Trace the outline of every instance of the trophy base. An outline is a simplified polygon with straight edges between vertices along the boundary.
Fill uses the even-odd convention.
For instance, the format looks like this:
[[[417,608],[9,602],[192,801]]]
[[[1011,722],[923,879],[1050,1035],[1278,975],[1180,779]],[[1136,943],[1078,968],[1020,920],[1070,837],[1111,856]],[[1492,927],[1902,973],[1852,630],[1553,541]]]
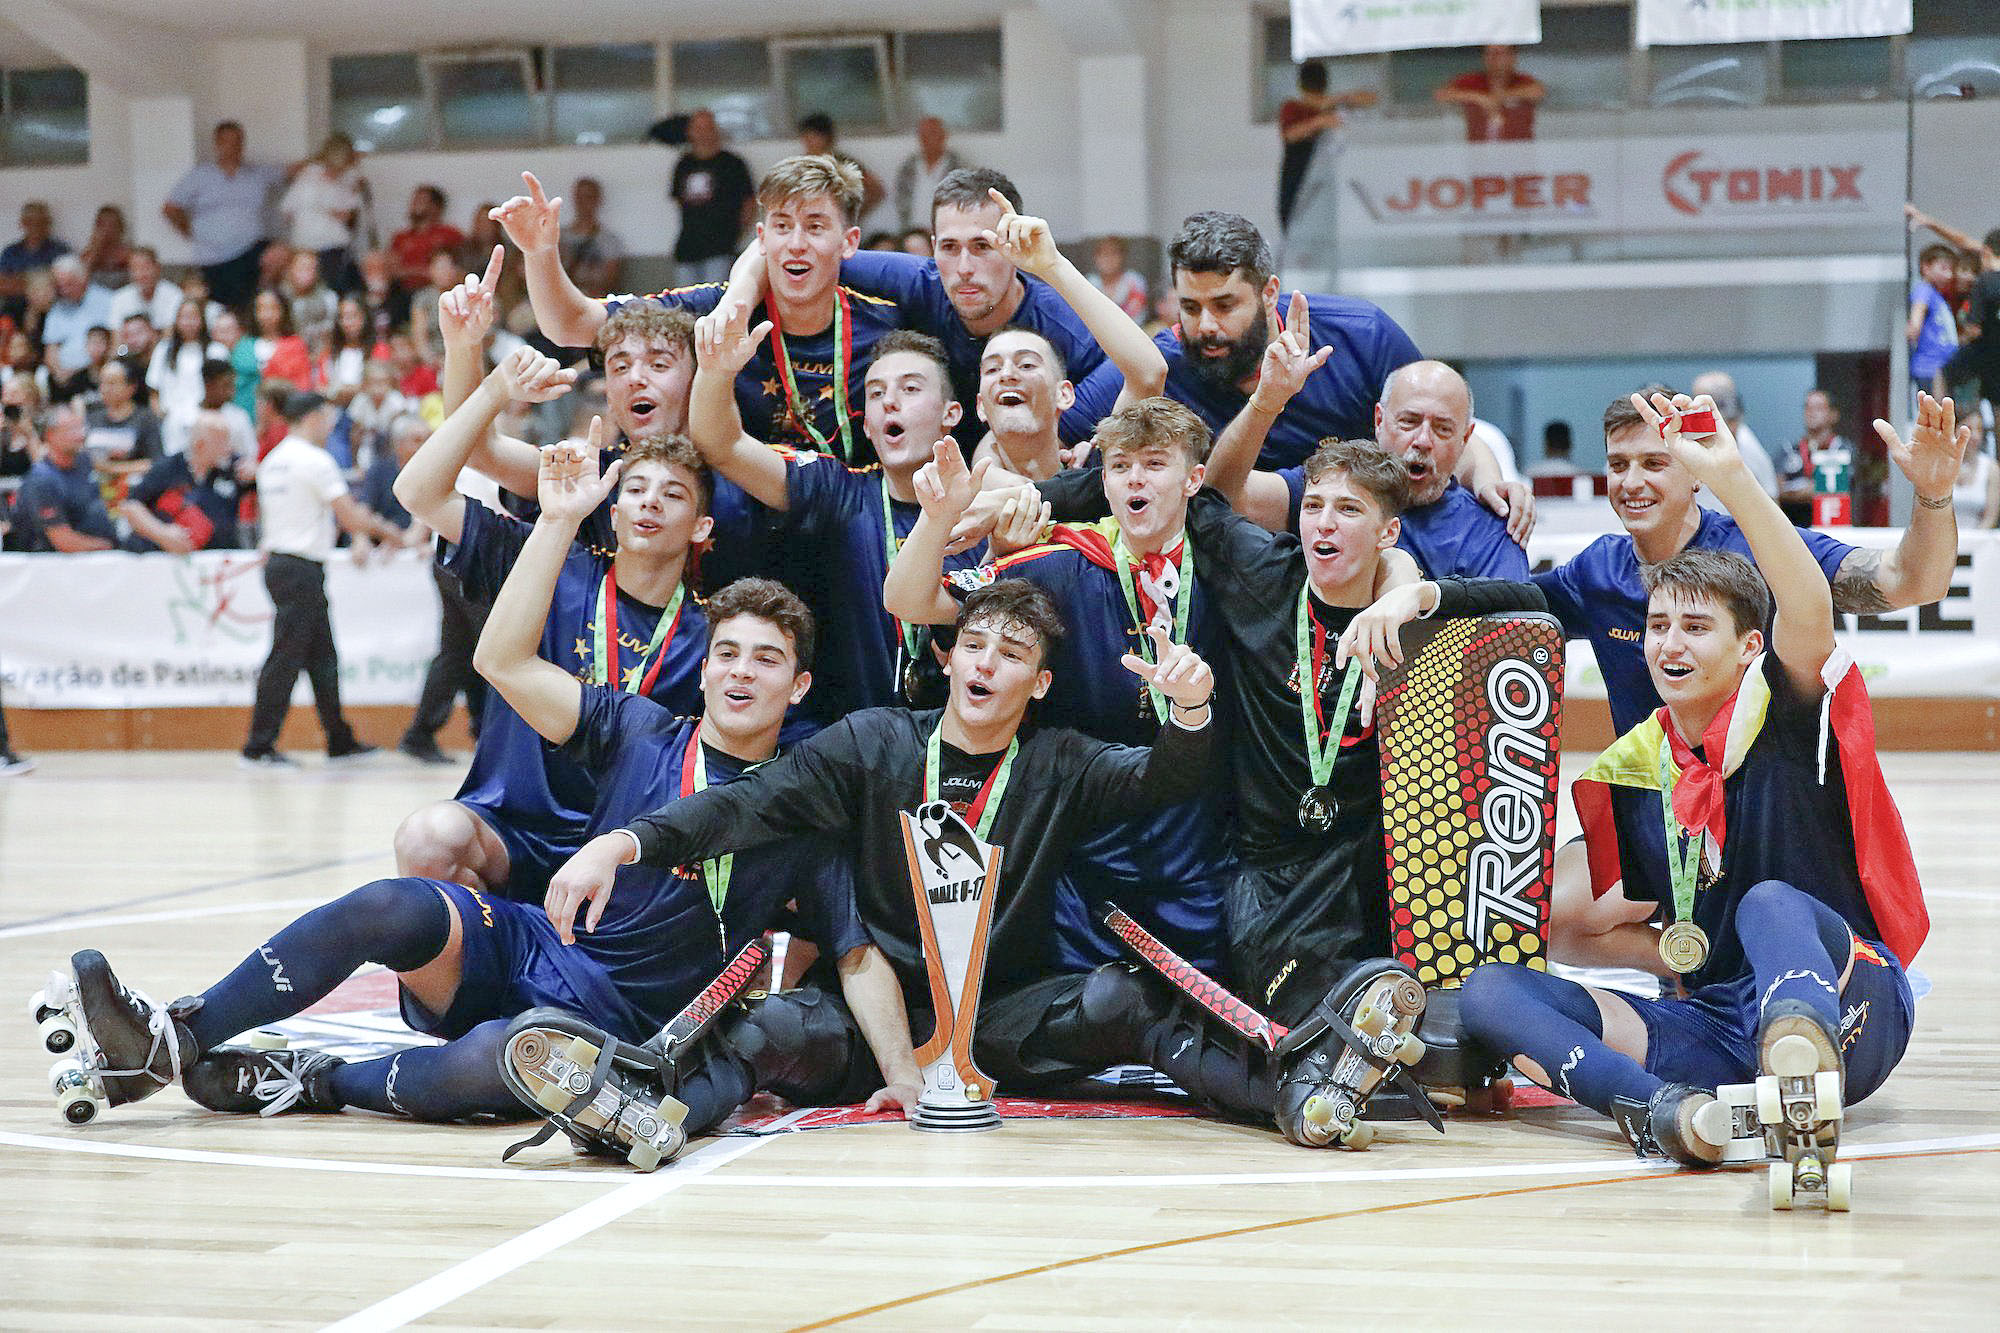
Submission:
[[[926,1098],[921,1100],[907,1120],[913,1129],[931,1132],[956,1133],[989,1131],[1001,1128],[1003,1120],[990,1101],[936,1101]]]

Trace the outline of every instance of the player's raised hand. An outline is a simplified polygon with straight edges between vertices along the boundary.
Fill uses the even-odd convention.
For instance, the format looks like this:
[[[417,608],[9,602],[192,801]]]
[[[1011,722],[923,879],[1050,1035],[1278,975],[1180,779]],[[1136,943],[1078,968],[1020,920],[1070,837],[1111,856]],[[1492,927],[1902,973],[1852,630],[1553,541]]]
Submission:
[[[1323,366],[1333,353],[1331,344],[1315,352],[1311,346],[1310,310],[1304,293],[1295,292],[1287,312],[1283,331],[1268,344],[1260,368],[1259,380],[1252,396],[1259,411],[1276,414],[1303,388],[1309,375]]]
[[[1157,623],[1148,626],[1146,631],[1154,646],[1156,660],[1150,663],[1136,654],[1126,653],[1121,658],[1122,665],[1166,696],[1181,709],[1198,709],[1209,702],[1214,688],[1214,675],[1208,664],[1187,645],[1173,642],[1170,629]]]
[[[1435,584],[1425,582],[1394,587],[1356,616],[1338,641],[1335,654],[1335,666],[1344,668],[1349,660],[1359,658],[1364,674],[1372,681],[1377,680],[1383,667],[1400,665],[1404,659],[1400,638],[1400,628],[1420,615],[1427,600],[1438,592]]]
[[[593,513],[616,486],[623,460],[616,460],[599,475],[599,464],[602,456],[603,426],[601,417],[593,416],[587,438],[582,441],[565,440],[545,447],[540,451],[537,498],[543,516],[553,521],[576,526]]]
[[[957,443],[949,437],[935,442],[932,461],[922,466],[912,480],[919,503],[925,513],[937,521],[955,525],[981,491],[984,478],[991,467],[991,458],[983,458],[969,469]]]
[[[637,859],[633,841],[623,833],[615,832],[593,838],[563,865],[550,880],[545,898],[545,913],[565,944],[574,945],[576,915],[588,904],[583,927],[587,933],[594,932],[608,903],[618,868]]]
[[[1917,417],[1907,443],[1887,420],[1876,419],[1873,426],[1899,470],[1909,479],[1918,496],[1932,498],[1949,495],[1972,437],[1971,426],[1957,422],[1955,401],[1948,397],[1940,401],[1927,392],[1919,393]]]
[[[773,323],[764,320],[753,329],[748,325],[752,309],[747,303],[725,301],[714,310],[697,321],[696,346],[699,367],[732,377],[741,372],[755,354],[756,350],[773,331]]]
[[[1748,474],[1748,469],[1729,427],[1709,395],[1692,398],[1684,394],[1669,396],[1656,392],[1649,400],[1635,392],[1630,399],[1643,418],[1658,431],[1671,453],[1701,482],[1713,488],[1718,484]],[[1712,420],[1712,425],[1695,434],[1686,416],[1706,412]]]
[[[1042,499],[1038,489],[1030,485],[1013,488],[999,493],[1005,497],[992,531],[988,537],[989,558],[1009,554],[1036,544],[1041,541],[1052,520],[1052,504]]]
[[[994,228],[984,231],[983,236],[1017,267],[1037,276],[1044,276],[1062,262],[1063,256],[1055,243],[1048,223],[1042,218],[1016,213],[1007,197],[996,189],[989,189],[989,198],[1001,208],[1002,213]]]
[[[521,175],[529,193],[512,197],[489,211],[490,218],[500,224],[509,239],[526,255],[556,250],[560,243],[561,197],[549,200],[534,173],[524,171]]]
[[[988,538],[997,523],[1011,492],[1007,490],[991,489],[978,492],[953,526],[943,553],[948,557],[969,550]]]
[[[525,345],[512,352],[497,365],[492,373],[498,384],[513,402],[546,402],[562,396],[570,390],[578,376],[577,369],[562,367],[551,358]]]
[[[467,275],[463,281],[439,297],[439,333],[447,348],[476,349],[482,344],[494,321],[495,315],[494,295],[503,264],[504,246],[496,243],[484,275]]]

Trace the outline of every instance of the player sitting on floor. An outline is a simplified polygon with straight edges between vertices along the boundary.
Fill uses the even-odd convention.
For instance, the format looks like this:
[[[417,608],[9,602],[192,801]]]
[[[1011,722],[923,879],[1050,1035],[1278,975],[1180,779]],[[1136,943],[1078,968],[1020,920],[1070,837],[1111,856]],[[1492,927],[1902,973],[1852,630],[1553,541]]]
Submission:
[[[1642,1001],[1509,964],[1484,964],[1468,977],[1460,1006],[1469,1032],[1540,1084],[1614,1118],[1641,1154],[1659,1152],[1695,1168],[1719,1164],[1731,1140],[1732,1113],[1713,1090],[1758,1075],[1839,1072],[1850,1106],[1875,1091],[1903,1054],[1914,1013],[1903,965],[1923,941],[1928,921],[1903,827],[1875,760],[1872,717],[1858,667],[1836,645],[1828,582],[1804,540],[1752,477],[1710,399],[1632,398],[1635,407],[1683,467],[1730,509],[1758,563],[1724,551],[1690,549],[1646,570],[1645,662],[1665,706],[1610,746],[1573,787],[1597,893],[1622,879],[1626,897],[1653,904],[1665,928],[1658,947],[1687,989],[1680,997]]]
[[[854,916],[850,863],[808,838],[685,867],[634,867],[619,874],[619,895],[581,940],[559,940],[544,911],[440,880],[411,877],[376,881],[293,922],[202,995],[161,1008],[120,984],[95,950],[74,956],[74,984],[103,1096],[113,1105],[140,1100],[178,1078],[191,1098],[212,1110],[237,1112],[336,1111],[349,1106],[429,1120],[521,1112],[501,1073],[499,1055],[505,1021],[536,1006],[555,1006],[635,1043],[646,1041],[705,988],[735,951],[784,919],[793,900],[827,954],[838,957],[843,987],[866,1032],[878,1012],[900,1039],[903,1016],[893,976]],[[481,637],[478,666],[524,717],[598,776],[600,797],[588,827],[600,831],[697,790],[723,785],[774,754],[785,709],[808,690],[814,624],[802,603],[775,583],[747,579],[719,592],[709,654],[702,666],[702,717],[678,718],[650,699],[601,684],[586,684],[536,656],[540,628],[571,557],[571,535],[615,479],[597,474],[595,442],[548,449],[539,490],[544,513],[522,546]],[[397,973],[406,1022],[447,1042],[351,1063],[321,1052],[221,1046],[234,1035],[306,1010],[357,969],[373,962]]]
[[[657,698],[678,714],[699,709],[699,668],[706,644],[706,617],[686,586],[690,552],[711,533],[707,471],[684,437],[655,435],[628,447],[611,519],[618,546],[609,558],[582,542],[573,542],[542,637],[542,656],[588,681]],[[588,773],[574,761],[549,749],[503,698],[489,693],[470,770],[455,799],[426,806],[407,817],[395,835],[399,872],[460,883],[528,901],[539,901],[548,877],[579,845],[595,795]],[[396,479],[397,496],[451,546],[440,559],[475,603],[492,599],[531,532],[530,525],[472,501],[454,489],[460,470],[506,401],[551,387],[563,392],[574,372],[556,370],[552,360],[524,347],[505,359],[422,446]]]

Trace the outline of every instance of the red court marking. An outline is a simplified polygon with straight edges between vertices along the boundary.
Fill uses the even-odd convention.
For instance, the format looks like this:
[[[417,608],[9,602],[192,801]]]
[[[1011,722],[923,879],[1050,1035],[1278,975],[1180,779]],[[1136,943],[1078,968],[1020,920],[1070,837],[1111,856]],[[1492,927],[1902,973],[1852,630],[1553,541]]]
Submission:
[[[1202,1109],[1187,1100],[1155,1097],[1137,1097],[1112,1100],[1068,1100],[1058,1101],[1002,1096],[993,1101],[1002,1118],[1032,1120],[1144,1118],[1189,1118],[1203,1115]],[[901,1109],[868,1113],[859,1105],[818,1108],[777,1130],[770,1127],[791,1111],[785,1103],[761,1094],[728,1120],[718,1132],[779,1133],[881,1123],[902,1123],[906,1119]]]
[[[395,974],[387,970],[377,970],[356,975],[343,982],[319,1002],[302,1011],[305,1015],[337,1014],[361,1012],[373,1012],[397,1008],[399,1000]]]

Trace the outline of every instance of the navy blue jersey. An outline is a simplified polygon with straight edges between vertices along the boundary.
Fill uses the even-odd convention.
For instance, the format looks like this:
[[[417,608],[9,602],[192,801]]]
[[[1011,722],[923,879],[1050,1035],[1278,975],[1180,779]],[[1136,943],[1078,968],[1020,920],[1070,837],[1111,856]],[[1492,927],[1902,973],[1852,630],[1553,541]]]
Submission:
[[[785,451],[789,511],[776,516],[794,578],[791,585],[811,607],[819,624],[815,684],[802,706],[811,717],[830,722],[862,708],[907,705],[903,678],[911,663],[898,622],[883,609],[881,591],[889,565],[885,519],[886,480],[879,464],[853,469],[822,453]],[[889,513],[898,542],[907,536],[922,513],[918,504],[889,501]],[[935,689],[940,672],[926,645],[915,658],[927,689]],[[983,557],[983,545],[947,561],[947,569],[974,568]]]
[[[1532,575],[1569,639],[1588,638],[1606,687],[1614,728],[1622,735],[1662,705],[1644,660],[1643,643],[1647,601],[1635,544],[1628,534],[1605,534],[1561,566]],[[1751,558],[1749,546],[1736,522],[1724,513],[1701,509],[1699,526],[1687,545],[1692,548],[1726,550]],[[1807,528],[1799,532],[1830,582],[1841,564],[1856,548]]]
[[[1398,367],[1421,359],[1421,353],[1400,326],[1375,304],[1353,297],[1307,294],[1314,349],[1330,345],[1335,350],[1327,363],[1310,377],[1273,423],[1259,455],[1258,468],[1273,470],[1302,463],[1324,438],[1373,438],[1373,411],[1387,376]],[[1237,416],[1249,399],[1233,385],[1218,387],[1198,377],[1188,365],[1177,326],[1164,330],[1154,338],[1169,364],[1165,394],[1191,408],[1217,435]],[[1075,415],[1094,421],[1107,414],[1123,386],[1122,374],[1108,361],[1078,383]],[[1279,293],[1278,311],[1288,310],[1293,293]]]
[[[1505,521],[1482,504],[1471,492],[1452,479],[1437,502],[1404,510],[1397,545],[1414,558],[1427,578],[1462,577],[1498,578],[1521,582],[1530,576],[1525,550],[1508,533]],[[1303,465],[1279,471],[1289,491],[1288,532],[1297,533],[1305,486]]]
[[[115,540],[116,529],[102,499],[91,462],[86,454],[79,453],[74,464],[66,469],[58,466],[52,456],[44,457],[30,468],[15,502],[15,512],[22,527],[21,548],[33,552],[49,552],[55,550],[48,537],[49,528],[65,526],[84,536]]]
[[[905,325],[937,337],[946,347],[954,395],[965,412],[954,434],[965,445],[974,447],[987,430],[974,411],[979,385],[979,366],[987,336],[971,333],[951,303],[934,261],[901,253],[864,251],[843,262],[842,279],[857,290],[895,302]],[[1109,363],[1103,351],[1078,314],[1051,286],[1024,272],[1018,275],[1024,286],[1023,300],[1007,323],[1034,331],[1049,341],[1066,364],[1066,377],[1076,384]],[[1063,440],[1072,443],[1089,438],[1117,393],[1115,388],[1102,410],[1093,414],[1079,404],[1063,413],[1058,426]]]
[[[495,691],[488,691],[471,767],[456,797],[491,818],[523,826],[555,846],[579,847],[596,797],[595,784],[582,766],[552,749]],[[591,678],[592,626],[610,560],[574,543],[558,578],[539,650],[539,656],[587,681]],[[441,558],[444,569],[458,576],[469,599],[490,604],[515,561],[531,526],[468,500],[461,540]],[[677,714],[695,714],[702,708],[698,676],[708,639],[707,617],[691,595],[685,601],[650,694]],[[621,591],[616,602],[619,635],[617,673],[621,687],[638,688],[638,669],[657,626],[661,609],[640,604]]]
[[[819,448],[801,417],[833,448],[839,448],[839,421],[834,382],[841,351],[836,345],[837,320],[819,333],[784,335],[799,401],[793,404],[776,357],[777,336],[762,341],[735,381],[735,397],[746,432],[757,440],[804,449]],[[875,461],[874,449],[863,433],[864,380],[876,341],[902,324],[897,307],[886,300],[844,287],[841,291],[851,318],[851,349],[847,352],[850,461],[858,465]],[[712,283],[662,291],[647,298],[616,297],[605,300],[607,312],[615,312],[627,299],[647,299],[702,315],[713,310],[726,290],[726,284]],[[751,325],[769,316],[761,311],[752,314]]]
[[[1074,962],[1092,964],[1118,957],[1115,946],[1096,927],[1097,912],[1107,900],[1123,907],[1195,965],[1211,969],[1219,958],[1223,893],[1237,871],[1227,843],[1233,804],[1229,784],[1213,783],[1192,800],[1094,831],[1077,844],[1063,870],[1079,901],[1058,901],[1059,946]],[[1128,745],[1152,745],[1162,726],[1149,691],[1119,660],[1127,652],[1143,655],[1144,636],[1131,614],[1117,575],[1067,544],[1034,547],[946,578],[946,586],[958,600],[999,578],[1022,578],[1043,587],[1057,603],[1067,629],[1047,664],[1053,676],[1048,695],[1036,705],[1041,723],[1074,729],[1099,740]],[[1187,642],[1218,671],[1217,704],[1231,696],[1225,678],[1230,660],[1222,624],[1211,606],[1199,551],[1191,593],[1184,581],[1179,595],[1193,597],[1187,616]]]
[[[652,1028],[665,1024],[748,942],[784,922],[786,905],[796,901],[801,933],[811,936],[826,957],[836,957],[870,942],[855,907],[851,860],[834,842],[808,837],[762,846],[734,856],[723,903],[718,912],[700,865],[663,868],[642,865],[622,866],[598,928],[577,935],[577,946],[607,972],[622,998],[638,1009]],[[679,716],[652,699],[601,686],[585,685],[576,730],[560,752],[596,776],[598,795],[584,831],[586,840],[681,798],[688,745],[694,743],[699,720]],[[732,781],[748,766],[705,745],[700,753],[709,787]]]
[[[1751,971],[1733,926],[1736,907],[1747,890],[1768,879],[1788,883],[1831,907],[1866,941],[1881,939],[1858,868],[1854,829],[1837,729],[1828,728],[1822,765],[1821,696],[1801,696],[1775,654],[1764,654],[1752,669],[1761,669],[1770,699],[1762,722],[1739,766],[1723,780],[1726,833],[1718,875],[1695,893],[1694,919],[1707,935],[1712,949],[1705,964],[1685,979],[1690,989],[1732,980]],[[1613,785],[1609,797],[1626,897],[1634,901],[1655,901],[1671,914],[1673,898],[1667,859],[1661,793]],[[1720,756],[1707,755],[1704,762],[1720,763]],[[1746,674],[1744,690],[1754,684]]]
[[[237,519],[242,496],[255,488],[240,483],[227,462],[200,479],[195,477],[185,452],[159,459],[131,486],[127,497],[144,505],[157,517],[186,531],[196,549],[234,549],[242,547]],[[148,539],[135,532],[128,540],[128,549],[143,552],[161,549]]]

